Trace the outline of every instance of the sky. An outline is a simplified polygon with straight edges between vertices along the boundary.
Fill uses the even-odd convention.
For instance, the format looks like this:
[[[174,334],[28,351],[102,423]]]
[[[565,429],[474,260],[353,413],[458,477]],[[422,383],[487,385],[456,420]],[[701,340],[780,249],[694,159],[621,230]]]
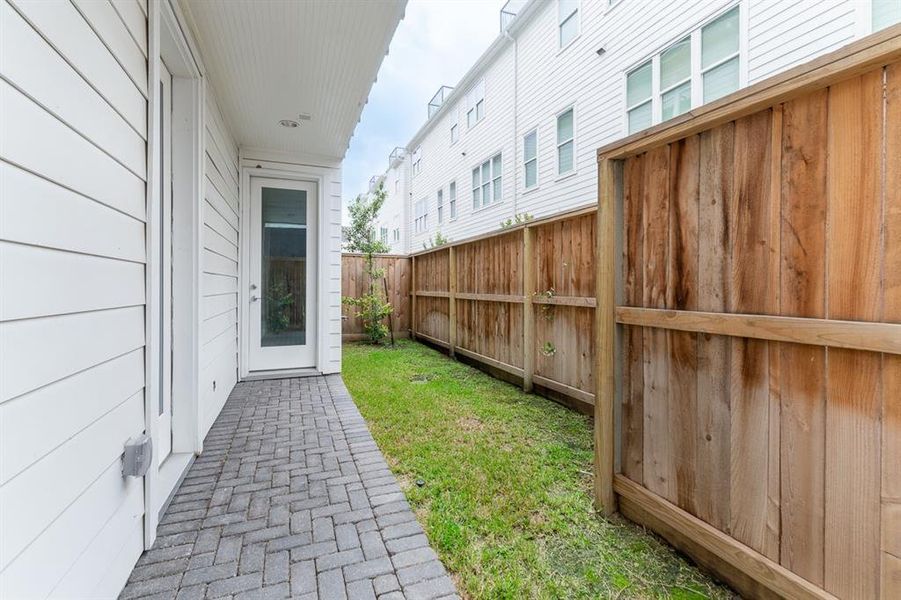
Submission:
[[[454,86],[488,47],[499,33],[499,12],[506,0],[409,0],[404,18],[399,24],[361,117],[350,143],[343,165],[343,199],[345,220],[347,204],[358,194],[367,191],[369,178],[382,173],[387,169],[388,156],[395,146],[405,146],[426,120],[428,102],[442,85]]]

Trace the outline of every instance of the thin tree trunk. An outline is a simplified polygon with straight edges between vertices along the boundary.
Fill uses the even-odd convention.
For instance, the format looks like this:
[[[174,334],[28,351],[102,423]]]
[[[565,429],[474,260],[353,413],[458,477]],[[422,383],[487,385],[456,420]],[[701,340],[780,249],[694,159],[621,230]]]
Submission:
[[[393,328],[393,322],[392,313],[389,311],[388,316],[389,329],[391,342],[392,347],[395,346],[395,340]],[[388,289],[387,282],[387,278],[383,276],[383,280],[386,304],[390,305]]]

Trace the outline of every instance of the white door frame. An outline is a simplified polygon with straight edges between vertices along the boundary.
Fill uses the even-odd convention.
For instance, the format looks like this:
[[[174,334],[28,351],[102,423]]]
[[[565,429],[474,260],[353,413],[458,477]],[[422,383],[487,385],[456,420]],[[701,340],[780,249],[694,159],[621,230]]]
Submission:
[[[250,296],[248,306],[250,342],[248,360],[253,371],[265,371],[303,369],[315,367],[316,362],[317,326],[319,311],[317,290],[319,286],[318,277],[319,266],[318,253],[319,224],[318,217],[318,185],[314,182],[303,180],[250,176],[250,240],[249,283],[259,286]],[[262,342],[261,312],[266,291],[262,289],[263,271],[261,264],[263,248],[263,234],[262,193],[265,188],[301,191],[306,192],[306,207],[305,211],[307,252],[304,273],[305,297],[304,328],[307,333],[304,345],[263,347]]]
[[[160,59],[164,60],[173,77],[172,94],[172,185],[173,195],[172,250],[173,314],[172,325],[173,373],[172,454],[159,469],[154,461],[144,478],[144,548],[149,549],[155,540],[160,514],[193,458],[202,448],[199,413],[200,268],[203,189],[203,111],[204,103],[203,68],[184,33],[184,20],[178,7],[167,0],[149,1],[148,30],[148,124],[146,201],[147,211],[146,242],[147,253],[145,321],[145,432],[157,443],[160,324],[159,255],[160,245],[160,123],[161,109],[159,102]]]
[[[250,266],[251,254],[250,232],[251,218],[251,178],[256,177],[315,183],[317,191],[316,204],[317,258],[315,268],[315,276],[317,281],[315,330],[316,342],[314,370],[320,371],[325,359],[325,350],[323,346],[327,336],[323,326],[324,316],[327,306],[325,295],[328,286],[324,285],[323,278],[325,261],[327,256],[326,243],[328,231],[326,221],[328,212],[325,202],[326,168],[303,165],[283,165],[275,166],[259,163],[254,166],[242,165],[240,174],[241,184],[241,212],[239,290],[238,296],[239,304],[239,378],[244,379],[250,375],[249,363],[250,339],[249,300],[251,293],[249,287],[251,280]]]

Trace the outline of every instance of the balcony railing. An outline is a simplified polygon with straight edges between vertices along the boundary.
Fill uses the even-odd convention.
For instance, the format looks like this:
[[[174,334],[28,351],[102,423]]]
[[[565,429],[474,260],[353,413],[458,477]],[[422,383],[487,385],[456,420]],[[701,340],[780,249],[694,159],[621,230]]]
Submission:
[[[438,91],[431,100],[428,105],[428,117],[430,118],[440,109],[448,95],[453,91],[453,88],[448,86],[441,86]]]

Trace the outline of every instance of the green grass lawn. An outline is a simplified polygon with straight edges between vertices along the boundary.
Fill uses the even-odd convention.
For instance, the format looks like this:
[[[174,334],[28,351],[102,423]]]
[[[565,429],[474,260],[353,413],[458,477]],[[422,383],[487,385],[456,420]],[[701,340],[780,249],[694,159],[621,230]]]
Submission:
[[[453,574],[462,596],[473,598],[726,598],[732,595],[657,538],[618,517],[603,519],[593,512],[591,496],[592,438],[590,420],[546,399],[524,392],[419,344],[402,340],[395,349],[345,344],[343,376],[348,387],[440,557]]]

